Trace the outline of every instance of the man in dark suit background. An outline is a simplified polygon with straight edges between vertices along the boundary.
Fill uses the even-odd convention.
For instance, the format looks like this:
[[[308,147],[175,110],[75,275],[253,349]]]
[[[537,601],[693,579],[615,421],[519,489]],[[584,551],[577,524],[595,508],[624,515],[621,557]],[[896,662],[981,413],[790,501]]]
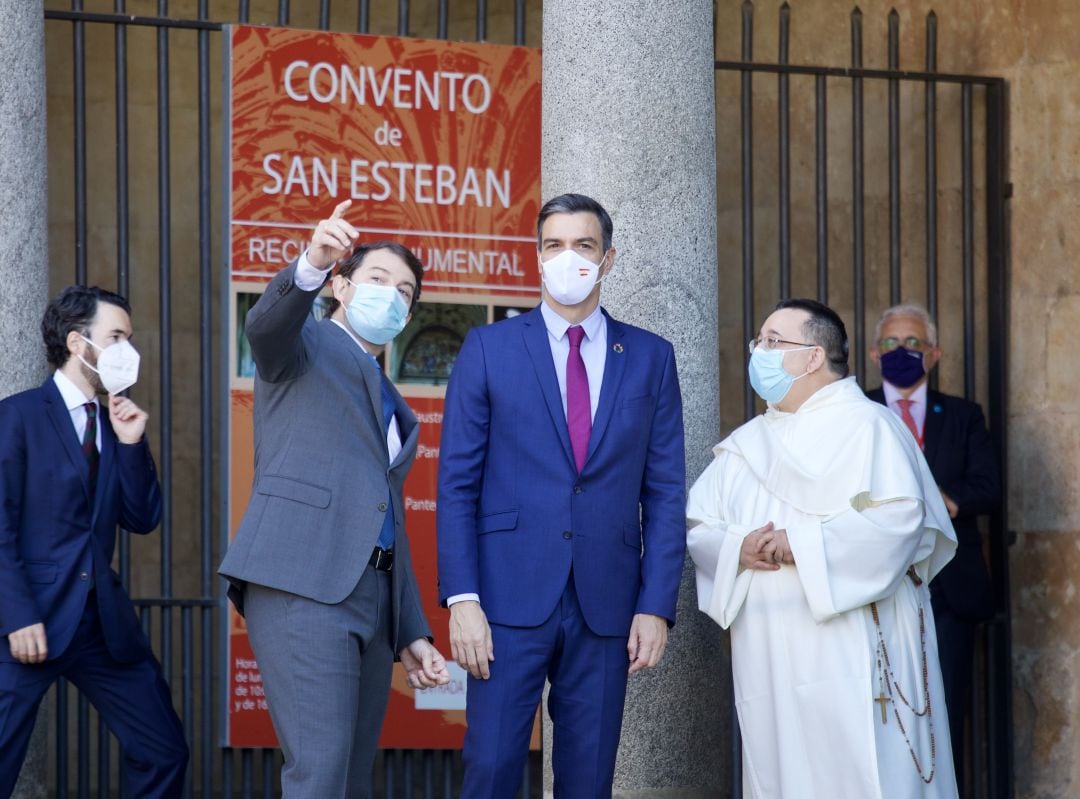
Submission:
[[[970,708],[975,627],[993,615],[992,588],[975,517],[996,511],[1000,502],[1000,482],[997,457],[979,404],[928,389],[928,375],[941,358],[936,328],[925,309],[912,303],[888,308],[878,322],[870,356],[881,368],[883,386],[867,393],[871,399],[887,405],[897,413],[919,441],[954,524],[958,540],[957,554],[930,585],[958,783],[962,783],[964,727]]]
[[[0,400],[0,637],[6,641],[0,648],[0,797],[9,797],[18,776],[42,697],[57,678],[66,677],[85,694],[120,742],[123,751],[124,785],[129,796],[180,797],[188,756],[182,726],[172,706],[170,693],[118,575],[111,568],[117,525],[136,533],[150,533],[159,523],[162,510],[160,488],[145,434],[148,415],[131,400],[117,394],[134,383],[139,359],[129,342],[132,332],[129,303],[121,296],[98,288],[73,286],[62,291],[48,306],[41,325],[49,362],[56,370],[41,386]]]
[[[375,360],[403,328],[421,293],[422,266],[413,253],[394,241],[354,246],[359,233],[343,216],[351,201],[344,201],[316,227],[309,249],[276,276],[246,318],[246,331],[256,365],[254,418],[255,472],[251,501],[219,571],[233,583],[228,593],[246,620],[251,643],[263,677],[272,720],[285,756],[281,779],[285,798],[369,797],[373,760],[389,694],[393,661],[400,657],[412,688],[423,688],[450,681],[443,658],[432,645],[412,566],[404,527],[403,482],[416,454],[418,421]],[[327,318],[317,323],[311,313],[314,301],[329,279],[334,294]]]
[[[657,665],[665,649],[685,556],[685,471],[682,405],[672,344],[654,334],[613,319],[600,308],[600,281],[610,274],[615,258],[611,218],[599,203],[584,195],[566,194],[548,201],[539,213],[537,267],[542,279],[542,303],[530,312],[470,331],[458,355],[447,392],[440,452],[437,528],[441,601],[451,606],[450,637],[455,660],[469,671],[463,795],[467,799],[510,799],[519,787],[533,721],[546,678],[551,683],[548,705],[553,723],[554,794],[558,799],[610,797],[628,675]]]

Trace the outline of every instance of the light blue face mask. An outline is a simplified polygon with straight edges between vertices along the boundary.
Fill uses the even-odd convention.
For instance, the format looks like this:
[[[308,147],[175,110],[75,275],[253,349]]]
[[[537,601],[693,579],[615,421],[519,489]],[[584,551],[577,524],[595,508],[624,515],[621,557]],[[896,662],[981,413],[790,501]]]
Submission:
[[[791,375],[783,366],[783,360],[786,353],[815,348],[813,346],[805,346],[785,350],[777,349],[770,350],[760,347],[754,349],[750,358],[748,368],[750,382],[754,390],[763,400],[774,405],[782,401],[795,381],[807,375],[808,371],[798,376]]]
[[[346,309],[346,318],[351,328],[361,339],[376,345],[385,345],[403,330],[407,322],[409,309],[400,293],[395,287],[369,283],[358,284],[344,278],[357,289]]]

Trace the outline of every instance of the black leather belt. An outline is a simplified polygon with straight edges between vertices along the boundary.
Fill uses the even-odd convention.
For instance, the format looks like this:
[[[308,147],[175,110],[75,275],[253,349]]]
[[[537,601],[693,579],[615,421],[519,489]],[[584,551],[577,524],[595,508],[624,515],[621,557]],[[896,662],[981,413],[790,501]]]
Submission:
[[[388,572],[392,570],[394,558],[394,554],[393,550],[384,550],[376,545],[369,560],[369,564],[377,570]]]

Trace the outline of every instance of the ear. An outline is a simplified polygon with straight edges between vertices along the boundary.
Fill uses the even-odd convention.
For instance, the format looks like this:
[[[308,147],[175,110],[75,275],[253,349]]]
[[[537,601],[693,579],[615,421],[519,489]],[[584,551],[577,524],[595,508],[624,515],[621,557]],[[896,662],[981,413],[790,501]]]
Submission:
[[[880,355],[879,351],[876,346],[873,346],[869,349],[868,353],[871,359],[874,363],[879,364],[880,362]]]
[[[616,249],[613,247],[608,250],[604,264],[599,273],[598,279],[601,279],[607,276],[612,270],[614,266],[616,257]]]
[[[810,358],[807,365],[807,371],[811,373],[827,368],[827,360],[824,348],[817,345],[810,353]]]
[[[75,330],[71,330],[67,336],[66,340],[66,344],[69,356],[74,356],[80,353],[82,348],[86,346],[80,333]]]
[[[936,346],[924,353],[924,368],[926,372],[930,372],[939,361],[942,355],[942,352],[940,348]]]
[[[350,284],[345,278],[336,273],[331,279],[331,288],[333,296],[342,305],[347,305],[343,297]]]

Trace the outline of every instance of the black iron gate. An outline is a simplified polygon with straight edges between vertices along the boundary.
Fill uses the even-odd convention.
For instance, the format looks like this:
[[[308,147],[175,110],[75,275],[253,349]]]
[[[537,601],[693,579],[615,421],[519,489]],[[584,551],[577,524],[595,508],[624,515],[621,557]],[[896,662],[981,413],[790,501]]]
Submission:
[[[526,37],[526,0],[477,0],[470,8],[444,0],[410,8],[409,0],[303,0],[237,0],[71,0],[46,4],[53,263],[64,263],[63,234],[70,231],[72,270],[53,268],[53,289],[71,282],[113,285],[131,299],[144,362],[138,400],[148,406],[165,505],[160,534],[146,541],[121,532],[118,567],[170,683],[191,751],[186,796],[275,796],[280,760],[279,750],[223,749],[219,733],[221,590],[216,573],[222,519],[219,452],[221,377],[227,368],[221,355],[220,261],[213,244],[221,240],[219,198],[221,82],[220,31],[231,22],[392,35],[538,45],[538,36]],[[120,793],[117,745],[85,698],[62,681],[51,695],[50,778],[55,796],[108,797]],[[385,751],[376,774],[376,793],[386,797],[452,797],[458,791],[461,767],[457,751]],[[523,798],[538,794],[540,771],[535,755],[524,776]]]
[[[719,285],[741,288],[727,305],[721,296],[721,318],[741,318],[741,336],[721,335],[721,384],[745,386],[741,396],[720,406],[727,428],[756,414],[754,394],[744,375],[745,343],[779,298],[810,295],[841,310],[853,339],[853,367],[860,384],[866,386],[868,326],[886,306],[921,299],[936,322],[962,344],[962,382],[952,377],[951,391],[985,405],[1005,484],[1008,304],[1007,265],[1006,86],[1002,78],[937,72],[937,17],[932,11],[925,19],[925,71],[900,69],[900,14],[889,12],[886,69],[865,68],[863,61],[863,15],[857,6],[850,15],[851,65],[832,68],[789,64],[792,12],[788,3],[766,7],[764,25],[778,36],[776,63],[753,61],[755,4],[746,0],[741,5],[739,60],[717,60],[717,157],[723,179],[725,161],[739,163],[738,180],[718,180]],[[964,795],[1002,799],[1013,796],[1012,688],[1007,519],[1004,498],[1000,511],[989,519],[985,543],[993,582],[995,617],[979,629]],[[742,795],[738,724],[732,715],[733,796]],[[718,18],[718,52],[727,45],[737,20]],[[804,114],[803,139],[792,133],[791,114],[795,106]],[[912,152],[911,138],[921,139],[922,155],[909,167],[900,156]],[[741,258],[722,249],[725,238],[741,243]],[[830,114],[829,94],[851,100]],[[916,202],[901,194],[905,180],[915,187]],[[881,162],[867,163],[867,143],[873,144]],[[835,171],[847,173],[839,190],[829,180]],[[757,236],[763,215],[773,237]],[[838,147],[828,136],[839,128],[845,138]],[[943,181],[939,152],[953,176]],[[879,247],[867,249],[868,236],[877,232]],[[793,151],[802,174],[792,181]],[[878,184],[868,187],[868,166],[872,167]],[[766,134],[755,129],[755,111],[760,127],[764,111]],[[902,90],[906,91],[908,114],[902,114]],[[847,161],[836,170],[836,149]],[[754,172],[766,173],[764,191]],[[914,206],[921,219],[901,212]],[[883,142],[866,135],[868,124]],[[793,196],[803,225],[793,215]],[[836,243],[851,248],[838,256]],[[725,119],[732,135],[724,136]]]

